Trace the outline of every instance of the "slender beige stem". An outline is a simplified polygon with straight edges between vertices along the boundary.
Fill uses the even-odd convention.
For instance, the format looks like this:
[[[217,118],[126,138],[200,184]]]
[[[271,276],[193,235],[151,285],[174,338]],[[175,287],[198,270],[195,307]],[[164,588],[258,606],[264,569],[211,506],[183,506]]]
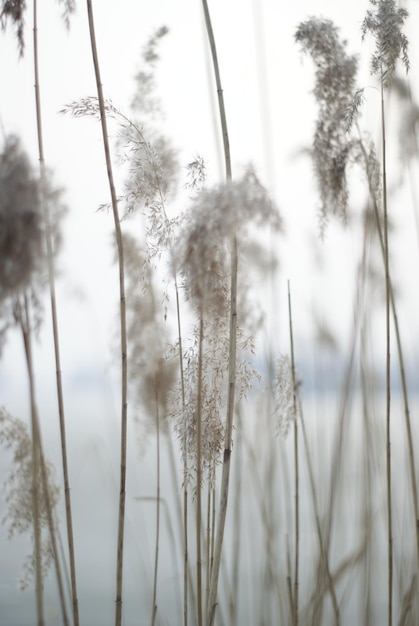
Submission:
[[[210,561],[210,567],[209,569],[211,577],[213,566],[214,560],[215,538],[216,514],[216,499],[215,476],[215,467],[211,470],[213,478],[213,483],[211,489],[211,502],[212,506],[211,513],[211,530],[210,534],[211,538]],[[215,461],[213,461],[214,465],[215,465]]]
[[[196,421],[196,461],[197,465],[196,470],[197,475],[196,482],[196,539],[197,561],[197,622],[198,626],[202,626],[203,615],[202,598],[202,553],[201,536],[202,514],[202,504],[201,500],[202,490],[202,370],[203,348],[203,339],[204,335],[203,328],[203,313],[201,310],[200,320],[199,343],[198,368],[198,381],[197,398]]]
[[[292,377],[293,383],[293,402],[294,424],[294,462],[295,484],[295,549],[294,572],[294,578],[293,601],[292,605],[293,609],[293,625],[298,626],[299,596],[299,543],[300,527],[299,504],[299,459],[298,436],[297,403],[297,384],[295,366],[293,327],[292,317],[291,296],[290,283],[288,280],[288,301],[289,323],[291,358]]]
[[[68,548],[69,554],[73,620],[75,626],[79,626],[79,616],[76,574],[74,541],[71,500],[67,454],[66,431],[60,350],[57,305],[56,300],[54,254],[52,239],[52,231],[49,205],[44,193],[45,189],[45,161],[43,145],[42,118],[40,95],[39,66],[38,57],[37,0],[34,0],[33,13],[34,72],[35,80],[35,95],[38,147],[43,199],[43,204],[46,226],[46,242],[48,265],[48,271],[54,350],[56,370],[56,383],[60,431],[65,503]]]
[[[155,396],[156,410],[156,434],[157,442],[156,440],[157,452],[156,460],[157,468],[157,491],[156,514],[156,534],[155,557],[154,569],[153,592],[152,615],[151,626],[155,625],[157,613],[157,586],[158,574],[159,552],[160,519],[160,423],[159,406],[157,388],[158,390],[158,384],[156,384],[156,392]]]
[[[217,592],[228,500],[230,470],[231,464],[231,449],[235,396],[236,379],[237,329],[237,281],[238,259],[237,242],[236,238],[232,236],[231,245],[231,274],[230,297],[230,324],[229,347],[228,388],[227,414],[225,432],[225,445],[220,494],[220,502],[218,514],[218,521],[214,554],[214,561],[211,576],[210,589],[206,622],[207,626],[213,625],[217,599]],[[229,140],[225,107],[215,40],[207,0],[202,0],[207,32],[212,56],[218,98],[220,118],[223,139],[226,177],[227,181],[231,180],[232,175]]]
[[[188,573],[189,567],[188,558],[188,488],[187,453],[187,424],[185,419],[183,419],[183,514],[183,536],[184,548],[183,591],[183,618],[184,626],[188,626]],[[176,301],[176,307],[179,351],[179,358],[181,382],[182,406],[182,413],[185,417],[185,386],[184,375],[182,337],[180,310],[180,302],[177,278],[175,273],[174,278]]]
[[[209,595],[210,576],[211,566],[211,513],[212,493],[210,485],[211,483],[210,471],[208,468],[207,475],[207,481],[208,485],[207,490],[207,501],[206,524],[206,541],[205,545],[206,555],[206,583],[205,590],[206,594],[205,597],[205,611],[207,611]]]
[[[300,422],[307,465],[310,485],[310,489],[312,497],[315,517],[316,529],[319,546],[321,561],[326,573],[327,582],[332,601],[336,624],[339,624],[339,607],[333,580],[330,569],[328,551],[326,548],[321,525],[317,493],[311,456],[305,424],[304,416],[301,401],[297,395]]]
[[[214,623],[217,597],[218,582],[220,567],[225,524],[227,512],[232,445],[232,436],[234,409],[236,376],[237,310],[237,273],[238,265],[237,242],[234,238],[231,254],[231,292],[229,369],[228,403],[225,433],[225,443],[220,495],[217,530],[214,554],[214,561],[211,579],[208,609],[206,623],[210,626]]]
[[[393,598],[393,548],[392,515],[391,472],[391,435],[390,431],[391,423],[391,384],[390,361],[391,356],[390,351],[390,287],[389,264],[388,221],[387,203],[386,160],[385,108],[384,105],[384,90],[383,83],[381,80],[381,113],[382,147],[383,187],[383,204],[384,222],[383,226],[384,240],[385,287],[386,350],[386,467],[387,501],[388,541],[388,626],[392,626]]]
[[[101,122],[102,134],[111,199],[118,254],[119,279],[120,315],[121,361],[121,431],[120,454],[120,481],[117,550],[116,587],[115,614],[115,626],[121,626],[122,622],[123,562],[125,519],[126,482],[127,444],[127,346],[126,309],[123,242],[118,209],[118,203],[115,189],[107,128],[106,114],[100,72],[95,33],[92,0],[87,0],[87,7],[91,45]]]
[[[241,516],[241,504],[243,497],[242,479],[243,465],[243,456],[242,452],[243,444],[243,437],[241,415],[240,409],[237,412],[237,430],[235,440],[235,482],[234,487],[233,522],[235,530],[234,534],[232,550],[232,580],[229,611],[229,626],[235,626],[238,622],[239,585],[240,581],[240,564],[242,535]]]
[[[31,411],[31,429],[32,451],[32,508],[34,540],[35,584],[37,622],[37,626],[44,626],[45,622],[44,613],[43,581],[42,568],[41,539],[40,510],[39,474],[40,462],[39,429],[37,423],[38,417],[35,396],[35,388],[32,361],[31,345],[29,339],[29,320],[26,295],[22,304],[19,300],[15,307],[15,312],[21,329],[24,345],[26,364],[28,372],[28,376]]]
[[[223,93],[216,46],[207,0],[202,0],[206,26],[212,57],[218,97],[220,120],[222,132],[225,162],[226,179],[230,181],[232,176],[231,167],[229,139]]]
[[[415,458],[410,414],[410,410],[405,367],[405,363],[395,297],[390,273],[390,269],[388,266],[389,293],[397,350],[402,390],[404,409],[406,431],[409,451],[409,463],[412,495],[414,514],[414,524],[416,535],[416,541],[417,561],[419,566],[419,502],[416,475]],[[371,178],[368,175],[368,183],[369,191],[373,206],[376,226],[384,265],[385,263],[385,247],[383,231],[380,218],[379,205]],[[369,160],[367,151],[361,139],[359,143],[366,167],[368,173],[368,164]],[[359,126],[358,133],[360,134]]]
[[[32,351],[31,330],[31,325],[28,296],[24,295],[23,300],[23,305],[18,305],[20,329],[22,333],[29,384],[31,408],[33,471],[33,484],[35,488],[33,492],[34,500],[33,505],[35,537],[35,555],[36,561],[35,565],[37,598],[37,603],[41,601],[42,621],[43,624],[43,598],[42,561],[40,497],[41,493],[39,489],[39,478],[41,478],[43,501],[45,506],[56,575],[63,622],[64,626],[69,626],[65,600],[64,588],[59,559],[53,515],[49,493],[47,471],[43,452],[39,418],[36,399]]]

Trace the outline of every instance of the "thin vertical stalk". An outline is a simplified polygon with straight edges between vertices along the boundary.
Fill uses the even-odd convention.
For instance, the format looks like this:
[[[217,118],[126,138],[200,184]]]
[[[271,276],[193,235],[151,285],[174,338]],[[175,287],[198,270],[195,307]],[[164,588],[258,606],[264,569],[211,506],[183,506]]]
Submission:
[[[294,619],[295,613],[293,593],[292,584],[291,561],[290,550],[289,545],[288,534],[286,540],[286,551],[287,573],[287,578],[286,576],[288,594],[291,613],[291,619],[294,624]]]
[[[372,503],[372,481],[374,466],[374,461],[373,456],[374,450],[372,436],[372,421],[370,413],[370,401],[372,385],[371,376],[368,370],[367,361],[367,339],[368,329],[366,325],[368,319],[366,315],[366,319],[361,332],[361,343],[360,376],[362,400],[363,425],[363,461],[364,473],[362,481],[362,489],[363,495],[361,505],[364,533],[370,537],[372,530],[373,519],[371,501]],[[363,614],[363,624],[370,624],[372,619],[371,600],[372,566],[372,551],[371,540],[366,541],[366,552],[363,564],[361,582],[361,588],[363,592],[363,600],[360,604],[364,611],[360,610],[360,622]]]
[[[156,515],[156,534],[155,557],[154,569],[153,592],[152,615],[151,622],[151,626],[154,626],[157,614],[157,585],[158,573],[159,551],[160,520],[160,444],[160,420],[158,396],[157,390],[158,385],[157,383],[155,396],[156,406],[156,434],[157,442],[156,440],[157,452],[156,458],[157,472],[157,492]]]
[[[225,434],[225,444],[221,482],[219,512],[214,554],[214,560],[210,588],[208,609],[206,622],[207,626],[211,626],[214,622],[217,597],[217,592],[225,524],[227,512],[232,445],[232,434],[234,410],[236,375],[236,354],[237,332],[237,271],[238,265],[237,242],[235,238],[232,243],[231,266],[231,293],[229,367],[229,377],[228,400]]]
[[[203,328],[203,306],[202,308],[200,318],[199,344],[198,367],[198,379],[197,400],[196,423],[196,457],[197,461],[196,500],[196,539],[197,561],[197,622],[198,626],[202,626],[203,621],[202,594],[202,547],[201,536],[202,514],[201,489],[202,491],[202,370],[203,348],[203,339],[204,335]]]
[[[206,591],[205,606],[205,610],[207,610],[209,593],[209,589],[211,568],[211,560],[210,556],[211,552],[211,504],[212,500],[211,496],[210,477],[210,472],[208,469],[208,483],[207,502],[206,539]]]
[[[227,181],[232,179],[229,139],[223,93],[216,46],[207,0],[202,0],[206,27],[210,45],[218,97],[219,110],[222,133],[224,151],[226,178]]]
[[[385,122],[384,91],[383,81],[382,77],[381,84],[381,114],[382,148],[383,184],[383,202],[384,222],[383,226],[384,238],[385,289],[386,348],[386,475],[387,497],[388,542],[388,626],[392,626],[392,617],[393,603],[392,599],[393,591],[393,549],[392,516],[391,473],[391,435],[390,431],[391,423],[391,409],[390,338],[390,287],[389,264],[388,221],[387,201],[386,162],[386,145]]]
[[[206,623],[209,626],[214,622],[217,597],[217,592],[228,500],[231,456],[232,433],[234,412],[236,380],[237,328],[237,282],[238,260],[237,239],[232,236],[231,245],[231,273],[230,296],[230,323],[229,346],[228,389],[227,411],[225,433],[225,445],[221,483],[219,508],[213,567],[211,575],[210,589]],[[223,140],[226,177],[227,182],[232,178],[229,139],[223,93],[215,40],[207,0],[202,0],[206,26],[212,57],[218,98],[220,118]]]
[[[184,626],[188,626],[188,570],[189,566],[188,561],[188,495],[187,448],[187,426],[186,421],[184,418],[183,441],[183,530],[184,552],[183,589],[183,616]],[[184,375],[183,358],[182,337],[180,311],[180,303],[177,279],[175,274],[174,278],[176,298],[176,306],[179,350],[179,358],[181,382],[182,406],[182,411],[184,417],[185,415],[185,388]]]
[[[294,425],[294,462],[295,484],[295,547],[294,570],[293,599],[292,608],[293,606],[293,625],[298,626],[299,596],[299,537],[300,533],[299,504],[299,459],[298,436],[297,403],[296,394],[297,386],[295,366],[294,345],[291,299],[290,281],[288,279],[288,303],[289,325],[291,356],[291,363],[293,387],[293,403]]]
[[[120,313],[121,363],[121,431],[120,454],[120,486],[118,516],[117,556],[116,579],[115,626],[121,626],[122,621],[123,562],[125,516],[127,445],[127,348],[126,309],[123,242],[118,209],[118,204],[114,182],[107,127],[106,115],[95,34],[92,0],[87,0],[87,9],[92,53],[101,121],[102,135],[111,200],[118,254]]]
[[[37,621],[38,626],[44,626],[45,622],[44,613],[43,583],[41,545],[40,506],[39,482],[38,482],[40,462],[39,429],[37,425],[37,410],[35,396],[35,389],[32,362],[32,356],[28,333],[28,322],[29,324],[26,296],[24,300],[25,319],[22,318],[22,307],[19,301],[18,310],[19,320],[23,338],[25,353],[26,364],[28,372],[29,389],[31,409],[31,428],[32,450],[32,508],[34,540],[35,582]]]
[[[297,395],[299,416],[301,423],[301,428],[309,478],[311,495],[312,495],[315,518],[317,536],[319,544],[320,556],[326,575],[328,587],[331,597],[335,619],[336,626],[340,625],[339,611],[339,607],[336,595],[333,578],[330,569],[328,551],[325,542],[321,525],[317,494],[313,468],[304,417],[302,405],[300,398]],[[317,624],[319,622],[312,622]]]
[[[237,416],[237,433],[235,447],[236,452],[235,471],[234,499],[233,510],[234,527],[235,529],[232,550],[232,588],[230,596],[229,617],[229,622],[230,626],[235,626],[238,621],[239,586],[240,564],[240,559],[241,553],[240,548],[242,536],[241,531],[241,505],[243,492],[242,485],[243,455],[243,434],[241,426],[241,413],[238,409]]]
[[[32,449],[32,477],[35,553],[35,567],[38,620],[40,624],[44,624],[43,605],[42,547],[41,542],[39,477],[41,481],[53,556],[63,622],[64,626],[69,626],[65,602],[64,588],[59,560],[53,516],[48,488],[48,480],[43,452],[38,412],[36,400],[32,351],[31,338],[31,327],[28,298],[25,294],[23,298],[23,308],[19,302],[18,309],[18,317],[23,339],[27,371],[28,375],[31,407]]]
[[[409,463],[411,483],[412,496],[414,511],[414,524],[416,535],[417,561],[419,566],[419,504],[416,474],[414,449],[412,432],[410,415],[410,411],[403,351],[401,337],[394,291],[390,275],[388,273],[389,285],[389,294],[397,349],[404,409],[406,432],[408,441],[409,455]],[[378,234],[383,261],[385,264],[385,247],[383,231],[380,219],[378,203],[370,177],[368,179],[369,190],[373,205],[376,225]],[[362,140],[360,140],[360,147],[365,161],[367,173],[368,171],[368,155]]]
[[[213,568],[214,559],[215,539],[216,515],[216,498],[215,475],[215,467],[212,468],[212,472],[214,479],[213,484],[211,488],[212,495],[211,504],[212,502],[211,517],[211,532],[210,534],[211,538],[210,561],[210,576]],[[213,461],[214,465],[215,466],[215,461]]]
[[[63,473],[67,535],[69,557],[72,600],[72,609],[74,626],[79,626],[78,596],[77,591],[74,540],[71,501],[69,478],[67,451],[65,418],[61,363],[58,324],[58,318],[55,287],[55,273],[51,223],[49,206],[44,194],[45,190],[45,161],[43,145],[42,118],[40,95],[38,48],[37,0],[34,0],[33,11],[33,31],[35,94],[36,116],[40,170],[42,185],[42,194],[43,206],[46,224],[46,243],[48,266],[48,272],[54,351],[56,370],[56,383],[61,443],[61,450]]]

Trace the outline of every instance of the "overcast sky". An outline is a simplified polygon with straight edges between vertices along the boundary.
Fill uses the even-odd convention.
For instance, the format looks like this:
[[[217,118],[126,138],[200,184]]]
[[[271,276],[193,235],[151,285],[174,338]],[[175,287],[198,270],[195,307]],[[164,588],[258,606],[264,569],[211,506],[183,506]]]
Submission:
[[[364,0],[350,2],[321,0],[292,2],[285,8],[276,1],[217,0],[210,3],[226,103],[234,177],[251,162],[276,201],[284,222],[285,234],[274,244],[281,264],[273,295],[266,292],[266,303],[280,305],[286,301],[286,280],[290,279],[293,294],[296,338],[301,337],[301,350],[308,347],[304,341],[314,333],[313,308],[341,338],[350,336],[356,264],[359,258],[359,230],[331,222],[324,244],[320,244],[317,214],[319,203],[310,161],[300,153],[311,144],[316,112],[312,95],[313,67],[294,42],[296,26],[312,15],[333,19],[348,42],[348,52],[360,54],[359,85],[374,86],[368,67],[371,44],[361,42],[361,24],[369,4]],[[58,114],[64,105],[95,93],[85,4],[79,2],[68,33],[60,18],[60,7],[53,1],[39,4],[40,77],[46,162],[63,192],[69,211],[64,224],[64,246],[58,262],[59,271],[58,298],[64,375],[79,384],[106,373],[111,359],[110,347],[116,342],[117,276],[113,263],[112,216],[96,212],[99,205],[109,199],[99,124],[91,119],[76,119]],[[222,179],[217,115],[211,69],[200,3],[184,0],[144,3],[103,1],[94,3],[98,47],[104,93],[119,108],[129,114],[141,52],[149,37],[163,24],[171,31],[161,44],[157,79],[164,115],[161,126],[178,150],[181,164],[185,165],[198,153],[206,160],[209,184]],[[18,133],[36,165],[37,149],[33,83],[32,18],[30,1],[25,32],[26,46],[24,58],[19,59],[12,29],[0,33],[1,120],[5,131]],[[417,337],[419,309],[416,281],[419,249],[409,187],[388,206],[397,226],[391,242],[392,261],[399,288],[402,326]],[[19,336],[11,335],[0,366],[0,388],[10,411],[22,410],[23,395],[15,392],[21,388],[24,369]],[[39,384],[50,388],[50,369],[53,365],[48,320],[36,353]],[[411,42],[411,87],[416,95],[418,56],[414,32],[418,22],[418,2],[411,2],[406,30]],[[378,95],[375,89],[367,89],[363,126],[378,140]],[[353,207],[359,215],[365,198],[364,182],[355,178]],[[287,350],[287,326],[282,319],[275,339],[281,352]],[[390,185],[400,177],[399,161],[392,159],[389,176]],[[398,155],[395,135],[388,137],[390,155]],[[389,127],[398,114],[395,101],[389,105]],[[124,180],[116,168],[117,185],[121,191]]]

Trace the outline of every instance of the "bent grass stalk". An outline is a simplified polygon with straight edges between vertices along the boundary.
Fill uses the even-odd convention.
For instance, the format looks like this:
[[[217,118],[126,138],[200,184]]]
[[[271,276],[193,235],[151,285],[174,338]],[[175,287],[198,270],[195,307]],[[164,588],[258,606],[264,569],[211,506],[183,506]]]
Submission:
[[[176,311],[178,338],[179,350],[178,349],[180,372],[181,392],[182,410],[184,427],[183,438],[184,451],[183,464],[183,540],[184,544],[183,549],[184,554],[183,563],[183,618],[184,626],[188,626],[188,586],[189,568],[188,545],[188,487],[187,448],[187,426],[185,416],[185,384],[183,358],[181,321],[179,291],[176,273],[174,279],[176,299]]]
[[[48,481],[43,451],[38,411],[35,390],[35,385],[32,352],[32,335],[30,313],[30,307],[27,295],[23,295],[23,301],[17,304],[16,312],[23,339],[27,372],[28,376],[31,410],[32,446],[32,489],[34,528],[35,551],[35,565],[38,626],[44,626],[44,608],[43,589],[44,583],[42,571],[42,554],[40,516],[40,501],[39,476],[41,476],[41,482],[46,511],[58,588],[61,609],[64,626],[69,626],[64,594],[64,590],[56,540],[56,536],[48,486]]]
[[[156,416],[156,439],[157,437],[156,446],[157,450],[156,455],[157,488],[156,511],[156,533],[155,556],[154,568],[153,589],[152,616],[151,625],[154,626],[157,614],[157,584],[158,574],[159,552],[160,519],[160,488],[161,482],[160,445],[160,422],[159,401],[158,392],[159,384],[156,382],[155,386],[156,390],[155,394]]]
[[[196,437],[197,441],[196,448],[196,461],[197,465],[196,472],[196,539],[197,561],[197,622],[198,626],[202,626],[203,615],[202,598],[203,593],[202,584],[202,537],[201,533],[202,517],[202,505],[201,501],[202,489],[202,372],[203,350],[203,327],[204,323],[203,316],[203,308],[202,306],[200,316],[199,343],[198,366],[197,397],[196,420]]]
[[[114,181],[112,163],[109,144],[105,107],[96,41],[92,0],[87,0],[87,8],[91,46],[101,123],[102,135],[111,200],[118,254],[119,282],[120,314],[121,366],[121,429],[120,472],[120,486],[118,516],[117,559],[116,578],[115,626],[121,626],[122,622],[123,564],[125,517],[127,445],[127,398],[128,384],[126,308],[123,241],[118,208],[118,204]]]
[[[231,457],[232,434],[235,398],[237,326],[237,282],[238,264],[237,241],[234,236],[231,241],[231,270],[230,303],[229,358],[228,373],[228,401],[225,431],[225,444],[221,484],[219,510],[213,562],[208,600],[208,608],[206,616],[206,625],[210,626],[214,623],[219,575],[226,517],[227,511]],[[231,180],[232,175],[228,129],[215,40],[207,1],[203,0],[203,7],[207,32],[212,56],[219,106],[220,120],[222,131],[226,173],[226,181]]]
[[[297,400],[296,396],[297,390],[297,385],[295,363],[293,330],[291,296],[290,282],[288,279],[288,303],[289,325],[291,360],[291,366],[293,389],[294,436],[294,461],[295,483],[295,549],[294,572],[294,581],[293,594],[289,593],[292,599],[293,621],[294,626],[298,626],[299,596],[299,546],[300,526],[299,503],[299,458],[298,435],[297,404]]]
[[[388,282],[390,303],[392,315],[397,349],[403,400],[406,431],[408,443],[409,455],[409,463],[412,497],[414,512],[414,524],[416,536],[417,561],[419,566],[419,505],[416,475],[415,459],[410,412],[409,396],[407,386],[405,362],[400,329],[394,292],[393,284],[390,273],[390,268],[388,268]],[[360,145],[367,173],[367,179],[369,191],[373,206],[375,220],[383,262],[384,265],[386,256],[384,236],[379,211],[379,204],[369,170],[368,163],[368,154],[364,144],[360,139]]]
[[[386,145],[385,120],[384,95],[383,75],[380,82],[381,104],[381,115],[383,186],[383,204],[384,222],[383,226],[384,238],[385,293],[385,323],[386,327],[385,331],[386,341],[386,471],[387,493],[387,512],[388,534],[388,625],[392,626],[393,600],[393,536],[391,478],[391,434],[390,430],[391,424],[391,382],[390,361],[391,357],[390,350],[390,292],[389,259],[388,220],[387,193]]]
[[[39,486],[38,481],[40,461],[39,438],[39,431],[37,421],[37,413],[31,350],[28,334],[28,330],[24,325],[29,323],[27,312],[27,303],[25,298],[25,320],[21,318],[23,314],[22,305],[19,305],[19,321],[21,328],[25,351],[28,374],[30,400],[31,408],[31,427],[32,449],[32,503],[34,534],[35,583],[36,605],[38,626],[44,626],[44,603],[42,567],[41,546],[41,537],[39,499]]]
[[[35,93],[36,116],[41,183],[41,198],[43,205],[46,227],[45,237],[46,241],[49,287],[56,372],[56,382],[61,444],[61,450],[63,473],[68,548],[69,554],[72,601],[72,609],[74,626],[79,626],[78,596],[77,591],[74,541],[70,487],[67,454],[66,432],[60,349],[57,306],[55,287],[55,272],[50,213],[48,202],[45,197],[45,161],[43,145],[42,118],[40,95],[38,49],[37,6],[37,0],[34,0],[33,11],[33,36],[34,58]]]

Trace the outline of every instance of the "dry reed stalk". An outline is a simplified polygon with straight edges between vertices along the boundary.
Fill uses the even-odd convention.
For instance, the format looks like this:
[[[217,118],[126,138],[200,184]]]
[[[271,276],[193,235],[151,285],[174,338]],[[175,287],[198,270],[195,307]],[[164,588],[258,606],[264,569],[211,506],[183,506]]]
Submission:
[[[41,201],[43,205],[46,227],[45,231],[50,299],[56,372],[56,383],[60,431],[66,518],[67,538],[69,555],[73,621],[75,626],[79,626],[79,616],[74,543],[71,500],[67,453],[66,432],[60,349],[57,304],[56,300],[54,254],[52,236],[51,219],[48,202],[44,197],[45,183],[45,161],[43,145],[42,118],[40,94],[38,48],[37,7],[37,0],[34,0],[33,11],[33,38],[36,116],[41,183]]]
[[[152,613],[151,626],[154,626],[157,614],[157,584],[158,574],[159,552],[160,517],[160,490],[161,480],[160,476],[161,472],[160,461],[160,422],[158,390],[159,385],[156,384],[155,402],[156,406],[156,435],[157,439],[156,446],[157,450],[156,455],[156,477],[157,481],[156,510],[156,533],[155,556],[153,583],[153,592]]]
[[[202,516],[202,504],[201,500],[202,490],[202,383],[203,349],[203,327],[204,325],[202,307],[200,317],[198,365],[197,396],[196,421],[196,539],[197,561],[197,622],[198,626],[202,626],[203,614],[202,597],[203,593],[202,584],[202,538],[201,534]]]
[[[293,396],[294,450],[295,493],[295,545],[294,568],[294,578],[292,599],[293,619],[293,625],[298,626],[299,598],[299,554],[300,532],[299,497],[299,458],[298,435],[297,404],[297,384],[295,364],[293,326],[291,299],[290,281],[288,279],[288,304],[289,326],[291,361],[291,368],[293,388]]]
[[[183,565],[183,620],[184,626],[188,626],[188,573],[189,567],[188,544],[188,495],[187,442],[187,424],[186,419],[183,419],[184,428],[183,437],[183,444],[185,452],[183,458],[183,545],[184,554]],[[185,416],[185,384],[183,358],[183,350],[180,308],[179,290],[177,278],[175,273],[176,315],[177,321],[178,341],[179,351],[178,349],[179,359],[181,390],[182,412]]]
[[[101,123],[102,135],[111,200],[118,254],[119,282],[120,314],[121,366],[121,431],[120,454],[120,491],[119,496],[116,579],[115,626],[121,626],[122,622],[123,568],[125,517],[127,446],[127,389],[128,383],[127,350],[126,304],[125,291],[124,260],[124,248],[118,208],[118,203],[115,188],[108,136],[105,106],[96,41],[92,0],[87,0],[87,10],[93,61]]]
[[[373,439],[370,402],[372,385],[371,377],[366,366],[365,359],[361,357],[366,354],[366,341],[367,330],[364,325],[361,332],[361,355],[360,373],[363,413],[363,445],[364,475],[366,475],[362,483],[362,514],[364,531],[370,537],[372,533],[373,518],[371,505],[373,492],[372,483],[372,479],[374,466],[373,447]],[[371,624],[372,616],[371,596],[372,568],[372,551],[371,540],[366,543],[366,554],[364,559],[361,582],[361,588],[363,592],[364,602],[364,624]]]
[[[211,577],[206,624],[210,626],[214,623],[219,575],[228,499],[230,469],[231,465],[231,449],[235,394],[236,372],[237,313],[237,277],[238,265],[237,242],[236,237],[231,238],[231,270],[230,303],[229,359],[228,374],[228,403],[225,432],[225,445],[221,483],[219,508],[213,567]],[[219,106],[220,120],[222,131],[226,173],[226,180],[230,181],[232,176],[229,140],[226,115],[214,34],[207,1],[203,0],[203,7],[207,32],[212,56]]]
[[[385,280],[385,326],[386,348],[386,472],[387,508],[388,572],[388,626],[392,626],[393,620],[393,534],[391,481],[392,477],[391,456],[391,374],[390,365],[391,357],[390,328],[391,288],[389,262],[387,179],[386,131],[385,114],[384,91],[390,84],[395,72],[397,62],[401,59],[407,72],[409,68],[408,47],[408,40],[402,29],[408,14],[404,8],[399,8],[394,0],[370,0],[374,8],[367,11],[362,26],[363,40],[368,32],[372,34],[375,40],[375,51],[371,58],[371,73],[379,76],[381,102],[380,103],[382,154],[383,235],[383,245]]]
[[[35,581],[36,602],[38,626],[45,626],[44,613],[43,580],[42,571],[40,513],[39,506],[39,488],[38,481],[40,462],[39,430],[37,422],[37,411],[35,397],[35,391],[33,371],[31,349],[28,336],[28,330],[25,326],[25,321],[29,325],[27,306],[24,307],[26,320],[22,320],[22,309],[20,306],[20,323],[24,344],[28,374],[29,387],[31,410],[31,428],[32,450],[32,500],[33,514],[34,536]]]
[[[235,529],[232,550],[232,580],[229,607],[229,622],[230,626],[235,626],[238,621],[239,589],[240,573],[240,564],[242,532],[241,531],[242,526],[241,519],[241,503],[243,495],[243,441],[242,420],[240,404],[237,412],[235,446],[235,478],[234,493],[233,516],[233,526]]]
[[[387,501],[388,545],[388,626],[392,626],[393,618],[393,538],[392,503],[391,480],[392,475],[391,468],[391,371],[390,367],[391,363],[390,322],[390,285],[389,262],[388,217],[387,194],[386,142],[385,121],[384,94],[383,77],[380,82],[381,102],[381,126],[382,148],[383,207],[383,214],[384,220],[383,224],[384,244],[385,288],[385,322],[386,352],[386,477]]]
[[[323,529],[322,530],[316,485],[308,438],[305,426],[305,421],[302,404],[298,391],[296,397],[298,405],[298,414],[301,424],[301,429],[308,472],[311,496],[312,496],[317,538],[319,545],[319,550],[322,563],[325,570],[327,582],[327,588],[331,596],[332,604],[336,623],[339,624],[339,607],[334,584],[330,569],[328,552],[326,548]]]
[[[28,297],[24,294],[23,302],[16,305],[16,313],[22,334],[29,385],[31,412],[32,450],[32,482],[34,529],[36,591],[38,624],[44,626],[43,576],[42,571],[40,512],[40,493],[38,481],[40,475],[46,510],[51,543],[60,601],[60,605],[64,626],[69,626],[65,601],[63,584],[56,540],[56,536],[48,485],[47,471],[43,453],[40,426],[36,398],[32,351],[32,335]]]
[[[261,597],[266,596],[268,590],[267,585],[274,588],[275,594],[275,600],[278,610],[278,615],[283,616],[283,603],[281,597],[281,586],[282,576],[277,567],[279,562],[275,557],[275,529],[278,525],[273,515],[271,503],[275,493],[273,488],[274,472],[275,467],[274,462],[277,457],[271,446],[272,442],[272,438],[270,438],[268,443],[271,449],[268,457],[266,475],[271,478],[261,478],[260,473],[261,461],[260,456],[253,445],[243,436],[243,444],[249,457],[252,470],[251,475],[254,485],[254,490],[264,533],[266,561],[265,568],[264,577],[261,576],[259,581],[261,592]],[[267,611],[269,608],[264,598],[261,602],[261,611]],[[261,614],[259,621],[265,623],[268,619],[266,615]],[[270,498],[267,494],[267,484],[270,479]],[[267,433],[270,429],[270,424],[265,426]],[[269,421],[270,411],[267,410],[267,417]],[[268,621],[272,621],[273,618],[271,614]],[[284,455],[280,455],[281,463]]]
[[[414,526],[416,530],[416,540],[417,560],[419,566],[419,505],[413,439],[410,415],[410,406],[407,385],[404,353],[403,348],[392,279],[390,273],[390,268],[388,268],[389,290],[390,303],[394,328],[397,350],[402,390],[406,431],[408,441],[409,457],[409,463],[412,497],[414,512]],[[379,204],[374,183],[371,178],[371,174],[369,166],[369,158],[364,143],[360,140],[360,146],[365,165],[367,176],[369,192],[373,206],[375,221],[384,265],[385,263],[385,245],[384,241],[383,228],[380,217]]]

